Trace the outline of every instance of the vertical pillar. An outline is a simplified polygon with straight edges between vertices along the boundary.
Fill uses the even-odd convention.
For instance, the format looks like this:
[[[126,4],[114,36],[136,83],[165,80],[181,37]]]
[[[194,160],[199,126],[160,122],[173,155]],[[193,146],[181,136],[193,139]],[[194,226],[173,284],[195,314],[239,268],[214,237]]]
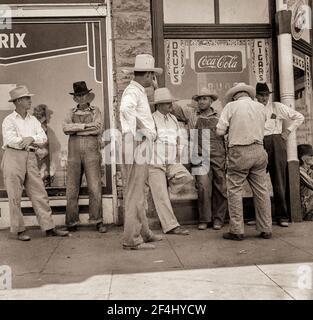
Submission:
[[[294,94],[295,90],[294,85],[293,60],[291,26],[291,12],[287,7],[287,0],[276,0],[276,30],[278,42],[279,80],[280,78],[280,99],[282,103],[294,109],[295,107],[295,98]],[[288,185],[290,206],[291,221],[298,222],[302,221],[300,195],[299,160],[298,162],[297,149],[296,133],[294,132],[290,134],[287,143],[288,177]]]

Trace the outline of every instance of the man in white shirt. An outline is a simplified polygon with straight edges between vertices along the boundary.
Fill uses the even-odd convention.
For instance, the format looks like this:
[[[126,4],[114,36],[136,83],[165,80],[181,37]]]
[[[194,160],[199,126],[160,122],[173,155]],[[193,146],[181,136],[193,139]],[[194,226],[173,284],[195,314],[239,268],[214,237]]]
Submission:
[[[259,103],[253,100],[255,97],[255,89],[251,86],[239,82],[227,91],[226,96],[227,103],[222,112],[218,123],[216,127],[216,134],[221,135],[228,133],[228,169],[227,174],[228,204],[230,219],[230,232],[223,234],[224,239],[240,241],[244,239],[244,229],[243,212],[242,193],[244,180],[248,181],[253,193],[256,216],[256,227],[262,238],[267,239],[271,238],[272,234],[272,226],[270,196],[267,188],[266,177],[267,154],[263,146],[264,130],[265,120],[266,120],[264,107]]]
[[[157,136],[153,147],[153,158],[149,168],[149,184],[152,196],[159,219],[164,233],[178,235],[188,235],[190,231],[180,226],[174,213],[171,203],[167,186],[169,181],[176,184],[176,189],[181,189],[184,185],[193,180],[192,176],[188,171],[181,163],[177,163],[177,141],[179,137],[179,127],[178,122],[175,116],[171,114],[173,98],[170,92],[167,88],[160,88],[154,91],[154,103],[157,109],[152,115],[155,123]]]
[[[281,103],[268,101],[271,93],[266,83],[258,83],[256,86],[256,99],[265,106],[266,118],[264,136],[264,146],[268,156],[268,171],[269,171],[273,188],[274,200],[275,216],[279,225],[283,227],[288,227],[289,216],[288,215],[286,197],[286,177],[287,163],[286,142],[288,135],[299,127],[304,122],[304,116],[295,110]],[[283,132],[283,122],[289,122],[287,127]]]
[[[35,117],[30,115],[28,111],[31,107],[31,96],[34,94],[30,94],[25,86],[20,86],[10,91],[11,99],[8,101],[14,103],[16,108],[12,113],[5,118],[2,124],[3,144],[4,154],[1,166],[4,174],[4,181],[7,191],[9,202],[11,229],[11,233],[17,233],[17,239],[23,241],[29,241],[30,237],[25,233],[25,227],[21,210],[21,198],[24,185],[27,194],[31,201],[41,229],[46,232],[46,236],[67,236],[68,232],[55,229],[48,197],[47,193],[40,175],[35,152],[40,145],[44,145],[47,141],[47,137],[39,122]]]
[[[154,245],[147,243],[161,240],[163,237],[153,234],[149,227],[145,209],[145,185],[148,178],[148,164],[151,159],[148,154],[152,149],[152,143],[156,136],[155,125],[152,116],[145,88],[150,87],[154,81],[155,73],[160,74],[164,71],[160,68],[154,68],[154,58],[148,54],[141,54],[136,56],[135,64],[134,68],[129,69],[134,72],[134,79],[125,89],[122,96],[120,108],[120,119],[123,136],[123,149],[126,179],[124,193],[124,207],[125,205],[124,220],[123,249],[134,250],[155,249]],[[142,151],[147,155],[145,160]]]

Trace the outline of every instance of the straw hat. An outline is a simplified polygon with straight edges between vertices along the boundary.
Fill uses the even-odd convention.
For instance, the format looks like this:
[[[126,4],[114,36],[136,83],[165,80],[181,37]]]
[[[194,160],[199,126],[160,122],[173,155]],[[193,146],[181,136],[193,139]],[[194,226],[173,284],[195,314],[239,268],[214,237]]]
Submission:
[[[155,65],[155,60],[153,56],[149,54],[140,54],[136,56],[135,61],[135,66],[130,68],[125,68],[125,71],[129,71],[150,72],[148,71],[154,72],[160,75],[162,74],[163,70],[162,68],[156,68]]]
[[[26,86],[19,86],[13,89],[9,92],[11,99],[7,101],[10,102],[12,102],[18,99],[19,98],[26,97],[30,97],[35,95],[30,93],[29,92]]]
[[[175,101],[177,101],[178,100],[174,98],[169,90],[170,89],[163,87],[165,88],[159,88],[154,91],[154,102],[151,104],[155,105],[165,103],[171,103]]]
[[[215,102],[218,98],[218,95],[212,92],[207,88],[203,88],[201,89],[199,94],[194,96],[193,97],[194,100],[199,101],[197,100],[201,97],[207,96],[211,97]]]
[[[226,101],[228,102],[232,101],[233,96],[239,92],[247,92],[251,98],[252,99],[254,99],[256,95],[256,91],[255,88],[243,82],[239,83],[235,83],[233,87],[228,90],[226,94]]]

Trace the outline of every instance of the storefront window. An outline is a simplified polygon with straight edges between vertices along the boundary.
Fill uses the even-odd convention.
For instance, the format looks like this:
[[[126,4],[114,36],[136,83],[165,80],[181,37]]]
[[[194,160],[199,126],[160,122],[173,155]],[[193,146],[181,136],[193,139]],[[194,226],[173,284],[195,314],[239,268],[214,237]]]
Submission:
[[[313,144],[313,117],[312,110],[313,106],[312,93],[312,76],[311,72],[312,68],[311,63],[311,57],[308,56],[293,48],[294,77],[295,83],[295,104],[296,110],[300,112],[304,115],[305,119],[304,123],[298,128],[297,133],[297,143],[300,144],[304,143]]]
[[[220,23],[228,23],[226,24],[237,23],[241,24],[244,23],[269,23],[269,0],[219,0],[220,9],[219,7],[220,15]]]
[[[183,0],[185,1],[177,0],[163,0],[164,6],[164,20],[165,24],[204,24],[215,23],[214,8],[214,0]]]
[[[178,99],[189,99],[203,87],[206,87],[215,92],[219,95],[218,108],[221,108],[225,103],[224,98],[227,90],[232,87],[235,82],[245,82],[253,86],[258,82],[267,82],[271,87],[272,77],[272,57],[270,39],[251,39],[249,40],[165,40],[166,83],[166,85]]]
[[[10,90],[18,85],[26,85],[31,93],[36,94],[32,99],[33,108],[31,111],[42,123],[48,137],[48,154],[41,162],[41,176],[49,175],[50,179],[46,180],[46,187],[65,188],[66,182],[68,137],[63,133],[62,124],[66,113],[77,104],[69,93],[73,91],[72,83],[78,81],[86,81],[87,85],[95,94],[95,98],[91,103],[99,107],[104,116],[104,102],[103,57],[101,46],[101,21],[85,22],[81,20],[76,22],[46,23],[14,23],[11,30],[2,30],[0,62],[0,126],[5,117],[14,110],[13,104],[8,102]],[[2,172],[1,171],[0,182],[0,188],[4,188]],[[103,185],[106,185],[105,171],[103,166]],[[3,150],[0,150],[0,162],[3,155]],[[2,146],[2,134],[0,134],[0,142]],[[83,178],[83,187],[85,179]]]

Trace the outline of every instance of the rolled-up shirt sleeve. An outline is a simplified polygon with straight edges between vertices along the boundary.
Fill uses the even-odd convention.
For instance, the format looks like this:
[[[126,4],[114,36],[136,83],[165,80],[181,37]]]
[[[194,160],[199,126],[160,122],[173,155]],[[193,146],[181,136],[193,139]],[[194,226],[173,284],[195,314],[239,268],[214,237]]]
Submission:
[[[221,131],[225,131],[226,132],[229,126],[229,122],[231,117],[230,112],[229,105],[226,105],[222,111],[221,115],[218,122],[216,126],[217,129]]]
[[[34,121],[35,135],[32,136],[34,140],[33,144],[45,144],[47,141],[47,136],[42,127],[40,122],[35,118],[34,117]]]
[[[275,103],[279,111],[279,112],[283,118],[283,119],[292,121],[290,125],[287,129],[291,131],[292,132],[298,128],[304,121],[304,117],[302,114],[295,110],[281,103]]]
[[[22,142],[23,139],[18,133],[15,125],[13,121],[10,120],[12,119],[5,119],[3,122],[2,127],[3,143],[3,147],[9,146],[10,147],[18,149],[22,149],[23,148],[18,145]]]

